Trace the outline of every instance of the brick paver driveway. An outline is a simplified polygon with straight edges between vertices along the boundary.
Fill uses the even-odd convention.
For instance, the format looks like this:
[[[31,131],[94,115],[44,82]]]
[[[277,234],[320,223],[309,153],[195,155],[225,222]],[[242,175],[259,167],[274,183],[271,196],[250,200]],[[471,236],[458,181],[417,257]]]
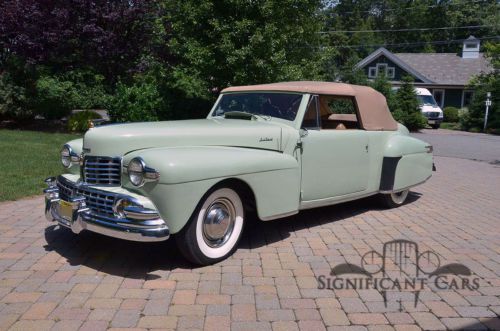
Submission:
[[[51,329],[70,330],[79,328],[93,331],[109,328],[222,329],[279,330],[307,329],[314,330],[395,330],[486,329],[500,329],[497,318],[500,313],[500,167],[484,162],[436,157],[438,171],[426,184],[415,189],[408,204],[395,210],[381,210],[372,199],[304,212],[294,217],[266,223],[258,223],[248,228],[238,251],[228,260],[210,267],[194,268],[183,261],[172,242],[153,244],[131,243],[88,233],[78,237],[44,220],[42,197],[0,204],[0,329],[37,330]],[[441,265],[454,262],[465,264],[480,280],[480,288],[476,290],[455,288],[442,290],[429,286],[422,290],[414,307],[414,293],[404,292],[398,301],[389,297],[386,308],[382,296],[375,290],[348,289],[338,290],[318,289],[317,275],[329,275],[331,267],[347,262],[359,265],[361,257],[370,250],[382,251],[383,243],[395,239],[407,239],[417,242],[421,251],[429,249],[439,254]]]

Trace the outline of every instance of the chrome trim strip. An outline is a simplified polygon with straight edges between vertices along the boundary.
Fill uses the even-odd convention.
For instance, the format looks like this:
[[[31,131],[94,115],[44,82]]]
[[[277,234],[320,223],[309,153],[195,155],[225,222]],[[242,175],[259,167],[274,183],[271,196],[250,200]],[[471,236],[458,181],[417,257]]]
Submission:
[[[354,193],[347,196],[339,196],[331,198],[307,201],[300,201],[300,210],[310,209],[320,207],[328,206],[346,202],[363,198],[374,195],[378,193],[378,191],[374,191],[376,192],[371,192],[367,193],[359,194]]]
[[[280,218],[283,218],[295,215],[299,213],[299,211],[297,210],[295,211],[293,211],[279,214],[265,217],[261,217],[259,218],[263,221],[268,221]]]
[[[379,193],[386,194],[391,193],[395,193],[403,191],[414,187],[425,183],[426,182],[433,176],[431,175],[429,175],[426,179],[416,184],[408,186],[407,187],[395,190],[385,191],[379,191]]]

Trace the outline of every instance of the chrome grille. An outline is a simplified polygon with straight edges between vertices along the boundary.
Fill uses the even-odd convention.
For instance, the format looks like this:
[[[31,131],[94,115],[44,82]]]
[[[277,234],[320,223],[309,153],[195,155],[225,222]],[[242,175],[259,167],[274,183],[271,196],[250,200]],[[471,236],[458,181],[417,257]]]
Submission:
[[[113,205],[115,197],[115,194],[111,193],[107,193],[103,191],[98,191],[84,186],[80,186],[76,187],[68,184],[58,180],[57,185],[59,189],[59,195],[62,200],[69,201],[71,200],[71,197],[80,196],[84,196],[87,206],[91,211],[95,215],[114,217],[113,209]]]
[[[113,158],[112,157],[90,156],[86,156],[84,160],[83,173],[83,180],[87,183],[93,185],[99,185],[120,186],[121,182],[121,158],[117,157]]]

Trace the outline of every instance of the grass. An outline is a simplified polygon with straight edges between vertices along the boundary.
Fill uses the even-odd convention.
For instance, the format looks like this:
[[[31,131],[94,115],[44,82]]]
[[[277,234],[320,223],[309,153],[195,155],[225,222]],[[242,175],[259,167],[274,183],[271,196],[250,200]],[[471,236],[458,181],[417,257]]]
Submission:
[[[31,131],[5,130],[0,130],[0,163],[1,167],[0,176],[0,201],[15,200],[23,197],[42,194],[42,191],[46,186],[43,180],[47,177],[54,176],[63,172],[59,154],[61,148],[64,143],[72,139],[79,138],[80,135],[55,133],[47,133]]]

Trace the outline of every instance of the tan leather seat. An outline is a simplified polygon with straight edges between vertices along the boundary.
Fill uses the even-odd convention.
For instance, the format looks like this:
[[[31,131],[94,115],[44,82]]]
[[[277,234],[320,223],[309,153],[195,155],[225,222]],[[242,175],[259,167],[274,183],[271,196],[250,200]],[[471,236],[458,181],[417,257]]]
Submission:
[[[335,129],[338,130],[345,130],[347,129],[345,125],[343,123],[339,123],[336,127]]]

